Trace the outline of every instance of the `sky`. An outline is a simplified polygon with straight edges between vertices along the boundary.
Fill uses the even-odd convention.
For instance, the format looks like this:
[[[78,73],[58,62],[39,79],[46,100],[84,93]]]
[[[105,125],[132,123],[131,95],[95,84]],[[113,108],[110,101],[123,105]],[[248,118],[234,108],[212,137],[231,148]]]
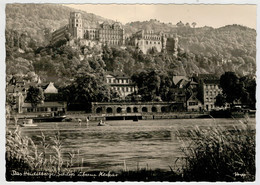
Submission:
[[[65,6],[85,11],[89,13],[93,13],[100,16],[120,22],[124,24],[135,21],[144,21],[152,19],[156,19],[162,22],[175,24],[180,21],[184,23],[190,22],[188,23],[197,22],[197,27],[210,26],[216,28],[232,24],[238,24],[246,26],[252,28],[256,29],[256,17],[257,5],[123,5],[118,4],[114,5],[108,4],[100,4],[96,5],[90,4],[66,4]]]

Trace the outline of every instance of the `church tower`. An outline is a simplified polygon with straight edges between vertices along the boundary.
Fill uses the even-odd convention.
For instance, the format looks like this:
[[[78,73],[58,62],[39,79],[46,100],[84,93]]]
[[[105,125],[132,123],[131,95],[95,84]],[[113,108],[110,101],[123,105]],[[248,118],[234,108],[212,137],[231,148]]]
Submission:
[[[72,12],[70,13],[69,24],[69,30],[72,36],[76,38],[83,38],[84,33],[83,28],[82,16],[81,13],[77,12]]]

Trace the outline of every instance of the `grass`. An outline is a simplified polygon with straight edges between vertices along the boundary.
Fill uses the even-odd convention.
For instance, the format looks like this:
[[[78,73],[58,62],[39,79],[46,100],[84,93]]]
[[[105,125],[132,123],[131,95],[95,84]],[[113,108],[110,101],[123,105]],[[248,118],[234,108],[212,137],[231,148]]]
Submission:
[[[43,132],[41,135],[41,141],[39,146],[35,144],[30,138],[22,136],[19,126],[13,132],[8,131],[6,137],[6,177],[8,181],[17,180],[21,180],[36,181],[40,180],[53,181],[213,181],[211,182],[220,181],[255,181],[255,129],[252,129],[247,123],[247,121],[243,121],[230,127],[224,127],[213,123],[207,127],[195,127],[191,130],[182,132],[180,130],[176,133],[182,144],[181,148],[183,152],[184,156],[181,160],[183,165],[178,169],[169,167],[168,171],[157,169],[153,170],[148,168],[148,163],[146,168],[140,168],[138,162],[135,170],[128,170],[125,160],[122,167],[122,171],[118,172],[117,176],[108,178],[106,177],[85,177],[77,176],[81,171],[71,171],[73,165],[82,163],[81,167],[83,167],[84,160],[79,158],[79,150],[68,153],[69,159],[66,163],[62,154],[62,144],[59,131],[52,137],[52,143],[47,143]],[[73,172],[76,176],[70,177],[69,176],[63,177],[56,176],[50,177],[27,177],[11,176],[12,170],[21,171],[60,173],[69,173]],[[53,155],[47,156],[45,152],[49,150],[54,150]],[[92,173],[98,175],[99,172],[87,172]]]
[[[188,136],[186,142],[184,137],[179,137],[183,142],[182,150],[185,156],[182,168],[182,172],[183,180],[188,181],[237,181],[255,181],[255,130],[251,128],[246,120],[236,124],[229,128],[217,125],[215,123],[207,128],[201,129],[203,128],[196,127],[187,133]]]
[[[14,131],[8,131],[6,135],[6,176],[7,180],[12,180],[14,177],[11,175],[14,170],[18,172],[44,172],[59,173],[63,171],[69,172],[71,170],[68,168],[64,167],[63,163],[62,148],[59,130],[51,139],[53,142],[51,146],[46,141],[46,139],[43,133],[41,133],[41,140],[40,145],[36,145],[32,140],[32,139],[26,136],[22,136],[21,131],[18,125]],[[47,156],[46,153],[47,150],[53,150],[55,154]],[[67,164],[67,167],[73,166],[71,164]],[[41,153],[39,148],[42,148]]]

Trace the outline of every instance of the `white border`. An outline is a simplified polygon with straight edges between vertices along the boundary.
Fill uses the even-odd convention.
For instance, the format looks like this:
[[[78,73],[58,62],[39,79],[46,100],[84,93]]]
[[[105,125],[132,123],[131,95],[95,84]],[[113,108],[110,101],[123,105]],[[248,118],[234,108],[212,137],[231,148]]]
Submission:
[[[0,93],[0,148],[1,151],[0,156],[0,184],[28,184],[28,182],[6,182],[5,179],[5,48],[5,3],[52,3],[65,4],[67,3],[84,4],[88,3],[93,4],[141,4],[166,4],[170,3],[175,4],[257,4],[257,28],[256,28],[258,34],[260,28],[259,21],[258,12],[260,12],[260,8],[259,7],[260,1],[256,0],[143,0],[139,1],[133,0],[91,0],[79,0],[75,1],[69,0],[64,0],[60,1],[56,0],[6,0],[0,2],[0,40],[1,49],[0,54],[0,86],[1,84]],[[260,184],[259,175],[259,166],[260,162],[259,157],[259,148],[258,146],[260,138],[258,132],[260,128],[258,121],[259,119],[258,110],[257,112],[256,120],[257,122],[256,126],[257,132],[257,136],[256,140],[257,144],[257,156],[256,163],[257,167],[256,172],[256,181],[247,183],[238,183],[236,182],[232,184]],[[260,84],[258,67],[260,57],[259,50],[260,45],[259,38],[259,33],[257,36],[257,55],[256,59],[257,63],[257,73],[256,71],[257,78],[257,88],[256,97],[259,93],[260,88],[258,84]],[[75,182],[64,182],[60,183],[56,182],[33,182],[32,184],[52,183],[53,184],[75,184]],[[220,183],[198,182],[200,183],[190,182],[193,184],[231,184],[231,183]],[[160,183],[156,182],[151,182],[148,184],[173,184],[174,183],[165,182]],[[260,107],[259,98],[257,98],[257,111]],[[114,182],[102,182],[102,184],[118,184]],[[119,182],[119,184],[124,183],[131,184],[136,184],[136,182]],[[173,182],[176,184],[190,184],[191,183],[180,182]],[[88,182],[76,182],[76,184],[85,184]],[[100,184],[100,182],[91,182],[91,184]],[[141,185],[145,183],[140,182]]]

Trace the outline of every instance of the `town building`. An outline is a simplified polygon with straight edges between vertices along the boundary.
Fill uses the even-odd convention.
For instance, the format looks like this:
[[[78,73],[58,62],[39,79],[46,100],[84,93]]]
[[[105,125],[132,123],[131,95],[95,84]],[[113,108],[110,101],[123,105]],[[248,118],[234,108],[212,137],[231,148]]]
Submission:
[[[60,98],[58,94],[58,89],[55,87],[53,82],[45,83],[41,83],[39,79],[38,82],[40,83],[32,82],[27,82],[20,77],[18,78],[12,78],[6,88],[7,96],[14,99],[13,100],[13,108],[12,106],[13,111],[17,112],[18,113],[36,113],[40,112],[43,113],[47,113],[61,111],[66,111],[66,103],[60,99]],[[31,103],[25,101],[26,99],[27,92],[30,86],[37,86],[42,88],[44,92],[45,99],[43,103],[38,104],[37,107],[32,107]]]
[[[125,75],[117,75],[107,74],[106,77],[106,82],[114,91],[118,93],[118,94],[121,98],[125,99],[125,97],[137,91],[137,87],[135,85],[132,81],[131,78]]]
[[[216,96],[219,94],[222,94],[222,90],[219,85],[219,80],[210,80],[207,79],[203,81],[203,94],[204,110],[211,111],[213,109],[215,109]]]
[[[97,44],[100,43],[112,45],[125,45],[125,33],[124,29],[121,24],[122,23],[117,22],[110,24],[107,22],[105,22],[96,26],[83,24],[85,23],[80,12],[70,12],[69,24],[57,30],[52,33],[52,41],[50,42],[54,43],[61,39],[64,39],[65,35],[69,33],[72,38],[80,39],[83,40],[87,40],[84,42],[81,41],[81,43],[86,43],[89,45]]]
[[[43,102],[42,104],[38,104],[37,107],[33,108],[31,104],[32,103],[23,103],[22,110],[23,113],[46,113],[59,112],[65,112],[66,110],[66,103],[64,102]]]
[[[201,101],[196,97],[196,94],[192,94],[188,99],[187,97],[187,111],[202,111],[203,109],[203,105]]]

